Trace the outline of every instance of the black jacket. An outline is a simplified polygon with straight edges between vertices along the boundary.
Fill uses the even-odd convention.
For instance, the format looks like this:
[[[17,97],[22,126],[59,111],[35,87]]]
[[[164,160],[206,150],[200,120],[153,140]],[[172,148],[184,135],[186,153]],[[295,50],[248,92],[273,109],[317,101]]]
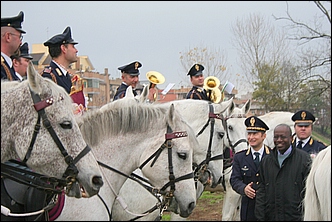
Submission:
[[[193,86],[191,90],[187,93],[186,98],[187,99],[193,99],[204,100],[211,101],[208,97],[206,91],[201,90],[201,89],[196,86]]]
[[[17,76],[13,67],[9,67],[8,63],[6,61],[3,57],[2,55],[1,58],[1,79],[6,79],[11,81],[20,80],[18,76]]]
[[[118,100],[116,99],[120,99],[124,97],[125,97],[126,91],[129,86],[123,83],[117,88],[117,90],[114,96],[113,101]],[[137,94],[137,93],[133,88],[133,93],[135,97]]]
[[[302,149],[304,151],[305,151],[310,154],[315,154],[316,156],[318,152],[319,154],[319,152],[327,147],[326,145],[319,141],[315,140],[311,137],[310,139],[305,145]],[[296,140],[294,137],[293,143],[293,147],[296,147]]]
[[[68,94],[70,93],[72,85],[70,74],[68,73],[65,75],[57,65],[52,61],[49,66],[44,69],[41,76],[51,79],[60,86],[61,86],[66,90]]]
[[[255,203],[255,199],[256,198],[252,199],[246,196],[244,192],[244,188],[251,182],[255,182],[252,187],[256,190],[260,182],[259,173],[259,168],[257,168],[255,164],[252,155],[250,147],[249,149],[240,151],[235,154],[233,159],[232,172],[230,180],[231,185],[234,191],[235,191],[242,196],[241,203],[241,210],[240,215],[241,221],[255,221],[256,219],[254,213]],[[271,150],[268,146],[264,145],[264,150],[262,160],[266,155],[270,154]]]
[[[256,198],[255,215],[258,220],[263,221],[298,221],[302,220],[302,210],[301,203],[304,197],[305,178],[306,178],[310,170],[311,163],[311,159],[308,153],[294,147],[288,157],[287,157],[279,168],[277,148],[272,149],[271,154],[266,156],[261,162],[260,167],[260,174],[261,182],[256,193]]]

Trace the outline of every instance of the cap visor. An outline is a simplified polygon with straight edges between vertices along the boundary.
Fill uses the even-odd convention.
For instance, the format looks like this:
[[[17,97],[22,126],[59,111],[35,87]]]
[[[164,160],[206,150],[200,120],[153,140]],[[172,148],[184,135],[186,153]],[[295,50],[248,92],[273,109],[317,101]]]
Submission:
[[[15,28],[16,30],[24,34],[26,34],[26,33],[23,29],[19,28]]]
[[[308,126],[311,124],[308,122],[300,122],[296,124],[299,126]]]
[[[247,130],[248,133],[261,132],[263,131],[253,130]]]
[[[198,76],[204,74],[201,72],[199,72],[194,75],[194,76]]]

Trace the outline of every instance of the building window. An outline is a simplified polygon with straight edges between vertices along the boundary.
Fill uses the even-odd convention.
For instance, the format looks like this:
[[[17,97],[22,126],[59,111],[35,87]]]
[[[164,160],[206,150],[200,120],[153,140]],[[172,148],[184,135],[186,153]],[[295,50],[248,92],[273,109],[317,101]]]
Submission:
[[[99,80],[93,79],[88,79],[87,82],[87,87],[90,88],[99,88]]]

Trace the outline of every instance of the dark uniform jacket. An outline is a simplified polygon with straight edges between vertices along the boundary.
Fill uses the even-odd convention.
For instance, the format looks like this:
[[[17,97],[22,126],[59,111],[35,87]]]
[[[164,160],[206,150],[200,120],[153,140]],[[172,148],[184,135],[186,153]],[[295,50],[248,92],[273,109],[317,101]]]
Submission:
[[[19,80],[20,82],[20,78],[15,74],[15,71],[13,67],[9,67],[8,63],[6,61],[2,55],[1,57],[1,79],[7,79],[11,81]]]
[[[303,200],[304,196],[305,179],[310,171],[311,159],[308,153],[294,147],[288,157],[282,163],[281,167],[279,168],[277,148],[273,149],[270,155],[266,156],[261,162],[260,167],[260,172],[261,182],[256,193],[256,203],[255,212],[256,218],[260,221],[298,221],[302,220],[302,214],[301,201]]]
[[[326,145],[319,141],[314,140],[311,136],[309,140],[307,143],[306,143],[304,147],[302,147],[302,150],[310,154],[315,154],[315,155],[321,151],[322,150],[326,148]],[[293,142],[293,147],[296,147],[296,139],[294,139]]]
[[[117,88],[117,90],[114,96],[113,101],[124,97],[127,89],[128,87],[129,86],[123,83]],[[137,93],[134,89],[133,92],[134,96],[138,95],[137,94]]]
[[[190,90],[186,96],[186,99],[192,99],[205,100],[210,101],[210,99],[209,99],[205,90],[204,91],[198,87],[197,86],[193,86],[191,90]]]
[[[255,221],[256,219],[254,213],[255,203],[255,199],[256,198],[252,199],[246,196],[244,192],[244,188],[251,182],[253,182],[253,189],[257,190],[258,184],[260,183],[259,170],[255,165],[251,151],[250,147],[249,149],[244,150],[240,151],[234,155],[232,172],[230,180],[231,185],[233,189],[242,196],[241,205],[241,210],[240,215],[241,221]],[[267,155],[270,154],[271,150],[268,146],[264,145],[264,151],[261,160]]]
[[[53,81],[64,88],[67,92],[69,94],[71,90],[72,84],[70,75],[68,72],[66,76],[57,65],[53,61],[49,64],[51,65],[47,67],[43,70],[42,76],[45,77],[52,79]]]

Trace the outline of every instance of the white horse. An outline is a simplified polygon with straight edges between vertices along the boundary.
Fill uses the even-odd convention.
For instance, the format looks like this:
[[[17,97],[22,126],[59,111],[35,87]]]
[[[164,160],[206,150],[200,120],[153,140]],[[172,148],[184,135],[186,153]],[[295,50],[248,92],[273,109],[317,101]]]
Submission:
[[[120,189],[127,178],[115,170],[129,176],[135,169],[140,168],[153,186],[155,191],[160,191],[175,197],[179,204],[181,216],[188,217],[196,205],[196,195],[192,169],[192,151],[198,144],[194,132],[174,108],[174,104],[153,106],[143,103],[139,103],[134,99],[123,98],[110,103],[97,110],[90,111],[84,114],[78,121],[84,138],[92,148],[97,160],[116,170],[102,169],[106,181],[98,196],[87,199],[66,199],[64,208],[57,220],[110,220],[114,201],[123,202],[119,193]],[[131,87],[128,87],[126,94],[132,93]]]
[[[230,178],[232,171],[232,166],[226,167],[224,166],[223,174],[224,178],[224,193],[222,211],[222,221],[240,221],[240,210],[241,196],[232,189],[230,182]],[[235,103],[232,105],[230,107],[224,115],[226,119],[225,123],[230,118],[245,118],[248,114],[250,110],[251,106],[251,101],[250,99],[240,108],[235,106]],[[233,142],[227,139],[227,133],[224,137],[224,144],[225,142],[224,148],[229,147],[227,148],[231,150],[228,152],[234,152],[238,149],[242,149],[246,147],[246,139],[241,137],[237,140]],[[226,130],[237,130],[231,127]],[[235,143],[235,147],[233,147],[234,145]],[[232,153],[233,155],[236,153]]]
[[[197,149],[194,150],[194,161],[196,165],[200,165],[204,161],[208,161],[207,168],[211,174],[211,186],[214,187],[219,184],[222,174],[223,161],[221,157],[223,150],[223,139],[224,132],[221,120],[219,119],[215,119],[213,114],[217,114],[219,116],[229,107],[233,100],[231,100],[217,104],[210,104],[206,101],[198,100],[178,100],[163,104],[163,106],[168,106],[170,103],[174,104],[175,109],[181,113],[185,121],[187,121],[194,130],[200,145]],[[131,210],[137,212],[144,212],[153,207],[157,201],[155,197],[154,197],[141,186],[133,181],[127,180],[121,189],[120,194],[123,198]],[[125,212],[120,203],[115,202],[112,212],[113,212],[113,220],[129,220],[135,218],[135,215]],[[153,220],[159,216],[159,211],[155,211],[147,215],[136,220]],[[201,181],[197,181],[197,200],[203,191],[205,185]],[[177,220],[181,220],[186,219],[176,214],[172,213],[171,218]],[[145,99],[146,92],[144,87],[142,94],[139,98],[142,103]],[[211,136],[211,143],[209,149],[210,138]],[[177,210],[172,207],[172,210],[176,211]],[[158,105],[159,107],[159,104],[153,104],[153,106]]]
[[[226,118],[225,125],[225,129],[226,133],[225,137],[225,142],[226,146],[232,147],[234,153],[244,149],[248,149],[248,145],[246,142],[246,128],[244,122],[246,118]],[[240,220],[241,195],[235,192],[231,187],[229,180],[232,172],[231,166],[225,173],[226,193],[223,201],[222,220],[225,221],[229,221]],[[274,111],[258,117],[261,119],[268,125],[269,129],[266,133],[267,135],[264,144],[265,144],[272,148],[274,147],[273,138],[273,131],[276,126],[281,123],[284,123],[290,126],[294,134],[294,123],[291,119],[293,113],[290,112]]]
[[[307,176],[305,188],[305,196],[303,201],[304,211],[304,221],[331,221],[331,144],[328,147],[319,152],[313,160],[312,166],[308,176]]]
[[[90,148],[84,140],[75,119],[72,108],[72,100],[63,88],[48,79],[41,77],[30,62],[27,73],[28,79],[22,83],[16,82],[1,81],[1,175],[7,178],[9,174],[15,173],[11,170],[6,176],[5,170],[9,167],[3,163],[9,160],[20,160],[36,173],[42,174],[43,178],[50,177],[64,179],[66,183],[72,185],[71,188],[67,185],[66,192],[67,196],[74,196],[78,198],[82,196],[81,188],[84,189],[85,197],[90,197],[96,195],[103,184],[100,169],[93,153],[89,152]],[[70,166],[72,171],[66,171]],[[78,170],[78,174],[73,171]]]

